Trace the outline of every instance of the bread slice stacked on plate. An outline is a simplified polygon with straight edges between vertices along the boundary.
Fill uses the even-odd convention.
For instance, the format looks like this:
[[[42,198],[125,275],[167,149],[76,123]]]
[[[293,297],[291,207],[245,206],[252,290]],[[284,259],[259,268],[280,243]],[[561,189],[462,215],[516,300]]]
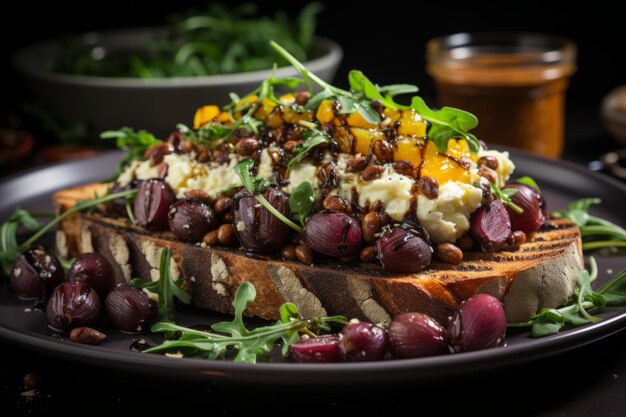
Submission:
[[[232,301],[236,290],[243,281],[251,282],[256,287],[257,297],[245,314],[255,316],[267,319],[277,319],[278,309],[285,302],[295,303],[303,317],[339,314],[386,325],[395,315],[409,311],[423,312],[443,322],[462,301],[477,293],[488,293],[502,300],[509,321],[524,321],[544,307],[556,307],[565,303],[574,291],[578,272],[583,265],[579,228],[566,220],[550,220],[517,250],[491,253],[466,252],[462,263],[458,265],[434,262],[423,272],[402,275],[383,273],[381,265],[369,263],[346,264],[325,258],[311,265],[272,257],[254,257],[237,250],[221,247],[204,247],[178,241],[171,232],[149,232],[133,225],[128,220],[111,218],[96,214],[78,214],[62,223],[57,234],[57,248],[64,255],[95,251],[101,253],[113,264],[117,282],[128,282],[131,278],[158,279],[159,258],[162,248],[170,248],[173,254],[172,271],[174,277],[181,277],[194,305],[223,313],[233,313]],[[54,201],[60,211],[66,210],[78,201],[92,196],[106,185],[92,184],[56,192]]]

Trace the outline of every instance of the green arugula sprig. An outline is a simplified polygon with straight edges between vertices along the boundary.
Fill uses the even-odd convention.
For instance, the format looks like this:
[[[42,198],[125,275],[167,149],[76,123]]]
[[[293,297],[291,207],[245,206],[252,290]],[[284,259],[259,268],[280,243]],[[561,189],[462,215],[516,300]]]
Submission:
[[[19,256],[22,249],[21,245],[17,242],[17,233],[21,226],[31,231],[36,230],[39,226],[39,222],[34,218],[25,210],[17,208],[9,218],[9,219],[0,226],[0,263],[5,273],[9,276],[12,265]]]
[[[125,167],[135,160],[142,160],[147,149],[156,144],[163,143],[152,134],[144,130],[135,131],[131,128],[127,127],[121,129],[101,132],[100,139],[115,139],[117,148],[125,150],[125,154],[119,162],[114,172],[113,179],[117,179]]]
[[[626,247],[626,230],[618,225],[588,213],[592,205],[600,204],[601,200],[597,198],[585,198],[576,201],[569,204],[567,209],[553,213],[554,217],[568,219],[577,225],[580,230],[583,243],[583,250],[588,250],[612,247]]]
[[[532,177],[528,176],[524,176],[519,178],[514,182],[528,186],[534,189],[538,192],[541,192],[539,187],[535,180]]]
[[[440,152],[446,152],[448,141],[453,138],[462,138],[467,141],[470,151],[474,153],[478,152],[480,148],[477,138],[468,131],[477,126],[478,122],[477,118],[472,114],[463,110],[451,107],[444,107],[439,110],[433,110],[426,105],[423,99],[417,96],[413,97],[409,106],[398,104],[393,99],[395,95],[418,92],[417,86],[406,84],[400,84],[381,87],[370,81],[361,71],[353,70],[349,74],[350,91],[341,89],[327,83],[309,70],[291,54],[275,42],[271,42],[272,47],[300,73],[312,93],[309,81],[313,82],[323,89],[312,97],[304,108],[311,109],[318,107],[322,100],[334,98],[342,105],[339,112],[344,114],[358,112],[368,123],[377,124],[381,121],[379,113],[372,106],[372,100],[379,100],[387,108],[394,110],[414,110],[425,120],[431,123],[428,133]]]
[[[511,198],[518,190],[513,188],[509,188],[501,189],[494,183],[490,182],[491,191],[495,197],[501,200],[504,204],[508,206],[516,213],[521,214],[523,211],[523,209],[514,203]]]
[[[90,200],[81,201],[43,226],[40,226],[33,216],[24,210],[19,208],[16,209],[9,219],[0,225],[0,264],[5,273],[9,274],[12,265],[22,252],[27,249],[40,239],[42,236],[67,217],[75,213],[93,208],[100,204],[120,198],[133,199],[138,190],[133,189],[107,195]],[[20,245],[17,240],[17,234],[20,227],[25,227],[32,231],[38,230]]]
[[[257,200],[262,205],[276,217],[294,230],[299,233],[302,231],[302,228],[289,219],[273,207],[261,193],[271,185],[268,180],[262,177],[252,176],[250,171],[254,164],[252,159],[247,158],[240,161],[235,167],[235,171],[241,180],[244,187],[248,192],[252,193]]]
[[[130,283],[132,287],[145,289],[158,295],[158,303],[159,317],[161,322],[166,322],[170,321],[170,313],[174,307],[174,297],[185,304],[191,304],[190,296],[181,287],[183,280],[181,279],[175,280],[171,273],[171,252],[167,247],[161,250],[159,269],[159,280],[151,282],[147,282],[141,279],[137,278],[132,279]]]
[[[291,193],[289,199],[289,203],[291,214],[296,217],[303,227],[306,219],[311,212],[313,208],[315,201],[314,197],[315,193],[313,186],[309,181],[303,181],[294,188]]]
[[[330,137],[327,133],[317,129],[309,129],[302,132],[302,137],[305,139],[304,142],[296,146],[294,150],[294,156],[289,163],[288,165],[289,169],[298,164],[304,159],[308,152],[319,145],[326,143],[333,143],[334,139]]]
[[[591,315],[590,311],[604,307],[622,307],[626,305],[626,268],[619,272],[609,281],[596,291],[592,291],[591,284],[597,277],[597,266],[594,259],[590,257],[591,272],[584,270],[579,272],[577,280],[577,287],[574,293],[565,306],[557,309],[551,308],[544,308],[527,322],[508,323],[508,327],[531,327],[531,333],[533,337],[542,337],[558,333],[566,324],[577,326],[598,322],[603,319]]]
[[[248,330],[243,321],[243,313],[254,300],[256,296],[256,291],[253,285],[244,281],[238,288],[232,304],[235,310],[233,321],[216,323],[212,327],[213,332],[201,331],[181,326],[168,322],[158,322],[151,327],[152,332],[181,332],[179,340],[167,340],[160,345],[146,350],[145,353],[179,351],[188,357],[201,357],[211,359],[216,359],[223,355],[227,354],[230,349],[236,349],[235,362],[243,362],[254,363],[271,352],[278,341],[282,341],[282,354],[287,355],[289,345],[297,341],[301,332],[309,334],[315,333],[321,330],[330,331],[330,324],[335,323],[343,325],[347,324],[347,319],[342,316],[318,317],[310,319],[301,319],[294,304],[284,304],[280,309],[280,315],[281,319],[274,324],[257,328],[253,330]]]
[[[212,124],[202,127],[196,131],[181,123],[177,124],[177,128],[184,138],[198,144],[208,144],[218,142],[228,137],[239,125],[236,123],[230,126],[226,126],[218,124]]]

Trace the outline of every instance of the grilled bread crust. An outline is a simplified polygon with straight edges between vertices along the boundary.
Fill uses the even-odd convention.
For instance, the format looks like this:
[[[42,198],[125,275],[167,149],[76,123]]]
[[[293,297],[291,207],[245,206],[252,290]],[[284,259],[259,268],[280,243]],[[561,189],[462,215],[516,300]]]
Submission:
[[[502,300],[508,321],[525,321],[543,307],[556,307],[565,303],[575,290],[577,274],[583,266],[580,234],[578,228],[567,220],[551,220],[518,250],[492,253],[469,252],[464,254],[464,261],[459,265],[434,262],[426,270],[413,274],[391,275],[383,273],[380,265],[363,263],[355,265],[339,263],[325,258],[312,265],[282,259],[249,256],[238,250],[218,247],[203,247],[178,241],[170,232],[150,232],[132,225],[127,220],[110,218],[95,214],[79,214],[62,222],[57,233],[57,249],[64,255],[96,251],[105,256],[113,265],[117,282],[128,282],[131,277],[152,280],[158,279],[160,251],[164,248],[172,249],[172,275],[183,278],[184,286],[196,306],[224,313],[233,313],[232,301],[236,290],[242,281],[249,281],[256,287],[257,297],[245,314],[268,319],[278,319],[278,308],[285,302],[295,303],[303,317],[338,314],[385,325],[396,315],[409,311],[423,312],[444,323],[462,301],[477,293],[488,293]],[[60,212],[66,210],[79,200],[92,197],[94,188],[102,184],[79,187],[58,192],[53,198]]]

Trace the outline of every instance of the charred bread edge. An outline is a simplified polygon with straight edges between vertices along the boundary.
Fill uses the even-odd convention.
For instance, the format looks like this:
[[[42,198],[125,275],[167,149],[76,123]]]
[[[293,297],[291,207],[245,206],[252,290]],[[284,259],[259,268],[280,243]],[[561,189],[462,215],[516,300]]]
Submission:
[[[172,272],[175,277],[181,276],[195,306],[225,313],[233,313],[232,302],[236,290],[242,281],[248,281],[255,285],[258,295],[245,314],[255,316],[267,319],[277,319],[279,306],[285,302],[295,303],[303,317],[340,314],[385,325],[396,315],[408,311],[418,311],[428,314],[443,323],[463,300],[476,293],[488,293],[502,300],[509,321],[525,321],[543,307],[556,307],[565,303],[574,291],[578,272],[583,266],[580,234],[576,226],[565,220],[552,220],[549,227],[536,233],[530,241],[514,252],[466,253],[465,261],[457,266],[435,262],[426,270],[416,274],[388,276],[382,274],[379,267],[373,264],[348,265],[331,262],[310,266],[294,261],[253,258],[237,250],[213,247],[209,248],[178,242],[169,232],[151,233],[131,225],[127,221],[89,214],[80,214],[72,221],[61,224],[56,238],[60,253],[70,253],[73,246],[78,253],[93,251],[101,253],[112,262],[117,282],[127,282],[132,276],[148,280],[158,279],[159,256],[162,248],[169,247],[173,253]],[[61,192],[54,196],[60,211],[68,208],[70,198]]]

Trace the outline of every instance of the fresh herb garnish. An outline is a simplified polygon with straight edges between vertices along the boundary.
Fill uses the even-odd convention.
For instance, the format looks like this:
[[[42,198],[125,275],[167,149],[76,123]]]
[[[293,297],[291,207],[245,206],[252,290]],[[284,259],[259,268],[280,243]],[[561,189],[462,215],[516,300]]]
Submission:
[[[255,194],[260,193],[266,190],[270,185],[269,181],[265,178],[256,176],[252,176],[251,171],[254,165],[254,161],[248,158],[240,161],[235,167],[235,171],[239,177],[244,187],[248,192]]]
[[[357,112],[368,122],[374,124],[380,123],[380,115],[372,106],[372,100],[380,100],[385,107],[394,110],[414,110],[425,120],[431,123],[428,133],[440,152],[446,153],[448,141],[453,138],[460,138],[465,139],[471,152],[477,153],[480,148],[477,138],[468,131],[477,126],[478,120],[474,115],[466,111],[450,107],[444,107],[439,110],[431,110],[420,97],[414,95],[409,106],[399,104],[392,99],[396,95],[410,93],[418,91],[416,86],[404,84],[385,86],[379,86],[370,81],[361,71],[354,70],[349,73],[350,92],[328,84],[306,68],[306,67],[287,51],[275,42],[271,42],[272,47],[298,70],[304,79],[307,86],[311,80],[323,89],[310,99],[305,108],[312,109],[319,105],[322,100],[335,98],[341,105],[340,113],[352,113]]]
[[[209,144],[218,142],[229,136],[238,125],[225,126],[218,124],[212,124],[200,127],[196,132],[183,124],[178,124],[177,128],[184,138],[192,142],[200,144]]]
[[[523,209],[514,203],[511,198],[518,190],[513,188],[509,188],[501,189],[494,183],[490,182],[491,191],[496,198],[500,199],[503,203],[511,208],[514,212],[519,214],[523,212]]]
[[[161,250],[159,270],[159,280],[152,282],[147,282],[138,278],[132,279],[130,283],[133,287],[145,289],[158,295],[158,303],[159,317],[161,322],[168,322],[170,319],[170,312],[174,306],[174,297],[186,304],[190,304],[191,300],[189,295],[181,288],[183,281],[182,279],[175,280],[171,273],[171,252],[167,247]]]
[[[424,119],[430,122],[431,126],[428,131],[428,136],[435,144],[440,152],[445,153],[447,150],[449,140],[455,138],[462,138],[466,140],[469,150],[473,153],[477,153],[480,148],[479,142],[475,136],[467,132],[478,125],[478,119],[472,114],[463,110],[451,107],[443,107],[439,110],[433,110],[429,108],[421,97],[416,96],[412,98],[411,107]]]
[[[46,233],[63,220],[69,216],[77,212],[93,208],[100,204],[120,198],[132,199],[136,194],[138,190],[132,189],[89,200],[79,202],[73,207],[56,217],[48,223],[42,226],[26,211],[18,208],[0,227],[0,264],[5,272],[9,275],[12,265],[22,252],[27,249],[32,245]],[[17,244],[17,235],[18,229],[22,226],[31,230],[35,230],[40,227],[36,232],[21,244]]]
[[[320,130],[316,129],[310,129],[303,132],[302,137],[306,140],[295,147],[294,152],[295,156],[291,160],[288,165],[289,169],[290,168],[299,163],[304,159],[307,153],[317,146],[326,143],[331,143],[335,141],[326,133]]]
[[[235,310],[233,321],[216,323],[211,327],[217,333],[201,331],[181,326],[168,322],[158,322],[151,327],[152,332],[181,332],[179,340],[167,340],[160,345],[146,350],[145,353],[175,351],[181,351],[185,356],[216,359],[223,355],[227,354],[229,349],[236,349],[235,362],[245,362],[254,363],[271,352],[278,341],[282,340],[282,353],[286,354],[289,345],[297,341],[299,332],[310,334],[322,330],[330,330],[329,324],[334,323],[345,325],[348,320],[342,316],[320,317],[308,319],[303,319],[299,317],[297,309],[294,304],[284,304],[280,309],[281,319],[274,324],[257,328],[249,331],[243,323],[243,313],[256,297],[256,291],[253,285],[244,281],[238,288],[232,304]]]
[[[22,227],[32,231],[39,227],[39,222],[35,219],[25,210],[17,208],[9,218],[9,219],[0,226],[0,263],[5,273],[9,276],[12,265],[19,256],[23,249],[17,241],[17,233],[19,228]]]
[[[531,327],[531,333],[533,337],[541,337],[558,333],[566,324],[578,326],[597,322],[603,319],[591,315],[590,311],[604,307],[621,307],[626,305],[626,268],[619,272],[609,281],[596,291],[592,291],[591,284],[597,277],[597,267],[593,258],[591,258],[591,273],[585,270],[579,272],[576,290],[565,306],[557,309],[551,308],[545,308],[526,322],[509,323],[508,327]]]
[[[584,198],[569,204],[567,210],[558,211],[553,213],[554,217],[568,219],[577,225],[580,230],[583,243],[583,250],[587,250],[612,247],[626,247],[626,230],[618,225],[593,215],[589,214],[590,207],[596,204],[600,204],[601,200],[597,198]]]
[[[254,164],[253,159],[244,159],[235,166],[235,171],[241,180],[243,185],[246,190],[254,195],[257,200],[262,205],[276,217],[294,230],[299,233],[302,231],[302,228],[293,222],[273,207],[261,193],[271,185],[265,178],[252,176],[250,171]]]
[[[313,208],[315,200],[314,197],[315,192],[312,184],[308,181],[303,181],[294,188],[291,193],[289,199],[290,212],[297,218],[302,226],[304,226],[305,221]]]
[[[465,138],[471,151],[476,153],[479,149],[478,140],[466,131],[476,126],[477,122],[475,116],[461,110],[445,107],[438,111],[430,110],[419,97],[414,97],[411,106],[404,106],[393,101],[394,96],[418,91],[416,86],[405,84],[399,84],[380,87],[371,82],[361,71],[354,70],[349,73],[350,91],[344,90],[327,83],[310,71],[292,55],[276,43],[271,41],[272,47],[276,50],[301,73],[302,78],[270,76],[255,90],[243,97],[231,94],[231,103],[223,107],[222,111],[226,112],[231,123],[225,124],[210,122],[194,131],[183,125],[178,125],[179,130],[185,138],[193,142],[208,145],[225,140],[237,129],[242,128],[256,135],[263,123],[254,117],[256,113],[266,101],[283,106],[287,105],[276,95],[278,90],[286,89],[293,91],[303,84],[314,94],[312,82],[323,88],[311,97],[305,106],[290,104],[294,111],[314,110],[325,99],[336,99],[340,104],[339,114],[351,114],[357,112],[367,121],[374,124],[381,123],[380,115],[372,105],[372,100],[379,100],[387,107],[394,110],[415,110],[431,123],[429,135],[441,152],[446,152],[448,140],[455,137]],[[290,168],[304,160],[309,151],[320,144],[333,142],[333,138],[326,133],[318,129],[317,125],[304,122],[300,122],[306,129],[302,134],[306,141],[296,148],[295,156],[289,163]]]
[[[528,176],[524,176],[519,178],[514,182],[521,184],[526,185],[534,189],[538,192],[540,192],[540,189],[538,185],[533,178],[532,178]]]
[[[162,141],[158,139],[152,134],[144,130],[135,131],[131,128],[125,127],[119,130],[101,132],[100,139],[115,139],[117,148],[125,150],[125,154],[119,162],[114,172],[113,179],[117,179],[125,167],[135,160],[142,160],[147,149],[157,144],[162,143]]]

